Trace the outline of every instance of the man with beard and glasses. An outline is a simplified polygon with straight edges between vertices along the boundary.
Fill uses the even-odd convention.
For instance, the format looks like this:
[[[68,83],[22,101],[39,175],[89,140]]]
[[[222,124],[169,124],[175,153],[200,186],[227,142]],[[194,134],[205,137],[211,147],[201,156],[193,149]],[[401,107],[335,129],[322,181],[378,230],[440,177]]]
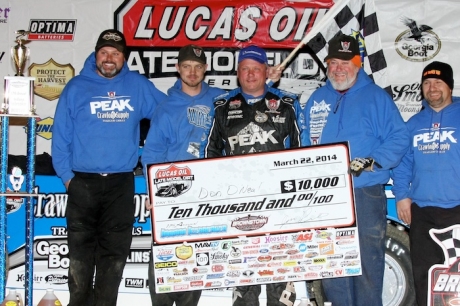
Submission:
[[[125,60],[127,50],[125,38],[122,33],[116,30],[105,30],[99,35],[94,52],[89,55],[79,76],[73,77],[65,87],[58,102],[54,119],[52,145],[53,166],[67,189],[68,196],[66,214],[70,266],[68,283],[70,295],[69,306],[116,306],[118,289],[131,244],[134,218],[134,176],[133,171],[138,161],[138,155],[140,128],[140,120],[144,118],[150,119],[158,103],[165,99],[166,95],[157,89],[147,78],[129,70]]]
[[[430,267],[436,264],[443,264],[445,260],[443,251],[431,237],[429,233],[430,228],[442,229],[460,223],[460,168],[457,163],[460,159],[460,147],[457,142],[460,125],[460,97],[451,97],[454,86],[453,70],[449,64],[435,61],[426,66],[422,73],[422,92],[424,99],[422,103],[422,110],[409,119],[407,125],[410,135],[410,147],[399,166],[393,170],[393,191],[397,204],[398,217],[410,226],[410,241],[411,257],[417,303],[418,306],[434,305],[434,301],[427,301],[428,285],[428,275]]]
[[[359,236],[362,276],[323,279],[323,285],[327,298],[333,305],[362,306],[382,306],[383,277],[385,264],[386,203],[384,185],[390,180],[390,170],[398,165],[409,146],[409,134],[400,114],[390,96],[381,88],[374,84],[361,67],[361,60],[358,42],[353,37],[341,34],[329,41],[328,54],[325,60],[327,64],[327,78],[326,85],[316,90],[306,103],[301,116],[301,144],[305,146],[348,141],[351,157],[350,172],[353,176],[356,216]]]

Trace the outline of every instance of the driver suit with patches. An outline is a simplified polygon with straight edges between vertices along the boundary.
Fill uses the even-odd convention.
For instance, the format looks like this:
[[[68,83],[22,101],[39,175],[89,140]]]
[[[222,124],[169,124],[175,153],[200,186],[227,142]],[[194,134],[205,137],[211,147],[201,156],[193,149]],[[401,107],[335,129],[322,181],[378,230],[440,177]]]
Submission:
[[[300,139],[299,130],[296,119],[296,113],[300,107],[295,95],[276,89],[265,86],[265,93],[260,97],[253,97],[242,92],[240,87],[218,98],[214,104],[213,119],[205,144],[201,146],[201,157],[214,157],[226,155],[234,155],[279,150],[287,148],[300,147]],[[296,296],[293,282],[266,284],[267,306],[293,305]],[[260,285],[252,285],[250,286],[239,286],[234,289],[233,300],[233,306],[259,305]]]

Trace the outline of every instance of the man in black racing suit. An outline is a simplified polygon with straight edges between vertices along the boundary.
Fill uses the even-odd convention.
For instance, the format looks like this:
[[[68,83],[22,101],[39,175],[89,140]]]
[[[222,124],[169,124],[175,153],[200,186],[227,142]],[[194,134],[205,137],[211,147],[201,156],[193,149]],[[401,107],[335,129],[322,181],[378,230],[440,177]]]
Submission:
[[[271,88],[265,84],[267,77],[267,58],[264,50],[256,46],[249,46],[241,50],[238,61],[238,80],[241,87],[215,98],[213,120],[206,139],[201,147],[201,157],[215,157],[225,155],[235,155],[278,150],[300,146],[300,134],[296,119],[296,114],[300,107],[295,95],[277,89]],[[267,306],[293,305],[296,297],[294,283],[290,282],[267,284]],[[233,306],[259,306],[260,285],[237,286],[233,292]]]

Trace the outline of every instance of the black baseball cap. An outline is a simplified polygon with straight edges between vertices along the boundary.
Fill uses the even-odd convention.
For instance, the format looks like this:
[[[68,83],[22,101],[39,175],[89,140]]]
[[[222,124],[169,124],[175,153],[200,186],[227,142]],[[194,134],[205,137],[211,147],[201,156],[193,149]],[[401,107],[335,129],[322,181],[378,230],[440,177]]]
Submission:
[[[206,58],[204,50],[200,47],[195,45],[189,45],[182,47],[179,51],[178,59],[178,63],[189,60],[198,62],[202,64],[206,64]]]
[[[113,29],[107,29],[109,30],[104,30],[100,35],[97,41],[95,49],[96,53],[103,47],[108,46],[116,48],[117,50],[121,52],[126,56],[127,47],[126,45],[126,41],[124,36],[120,31]]]
[[[325,58],[324,61],[334,58],[345,60],[350,60],[354,57],[360,54],[359,45],[355,38],[344,34],[340,34],[329,41],[328,54]]]

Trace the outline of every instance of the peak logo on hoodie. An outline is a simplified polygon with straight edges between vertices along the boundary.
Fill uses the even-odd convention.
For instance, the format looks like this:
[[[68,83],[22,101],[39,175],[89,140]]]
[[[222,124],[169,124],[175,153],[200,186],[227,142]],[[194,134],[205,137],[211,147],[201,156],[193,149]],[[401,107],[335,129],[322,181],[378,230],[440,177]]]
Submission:
[[[130,96],[116,96],[116,92],[108,92],[106,96],[93,97],[93,99],[98,99],[98,101],[94,101],[90,103],[91,114],[96,116],[106,122],[123,122],[129,118],[130,112],[134,111],[134,108],[130,104]]]
[[[413,146],[424,153],[441,153],[450,149],[451,144],[456,144],[458,140],[454,137],[455,129],[450,127],[441,128],[439,123],[434,123],[427,133],[427,129],[420,129],[420,133],[413,136]]]

